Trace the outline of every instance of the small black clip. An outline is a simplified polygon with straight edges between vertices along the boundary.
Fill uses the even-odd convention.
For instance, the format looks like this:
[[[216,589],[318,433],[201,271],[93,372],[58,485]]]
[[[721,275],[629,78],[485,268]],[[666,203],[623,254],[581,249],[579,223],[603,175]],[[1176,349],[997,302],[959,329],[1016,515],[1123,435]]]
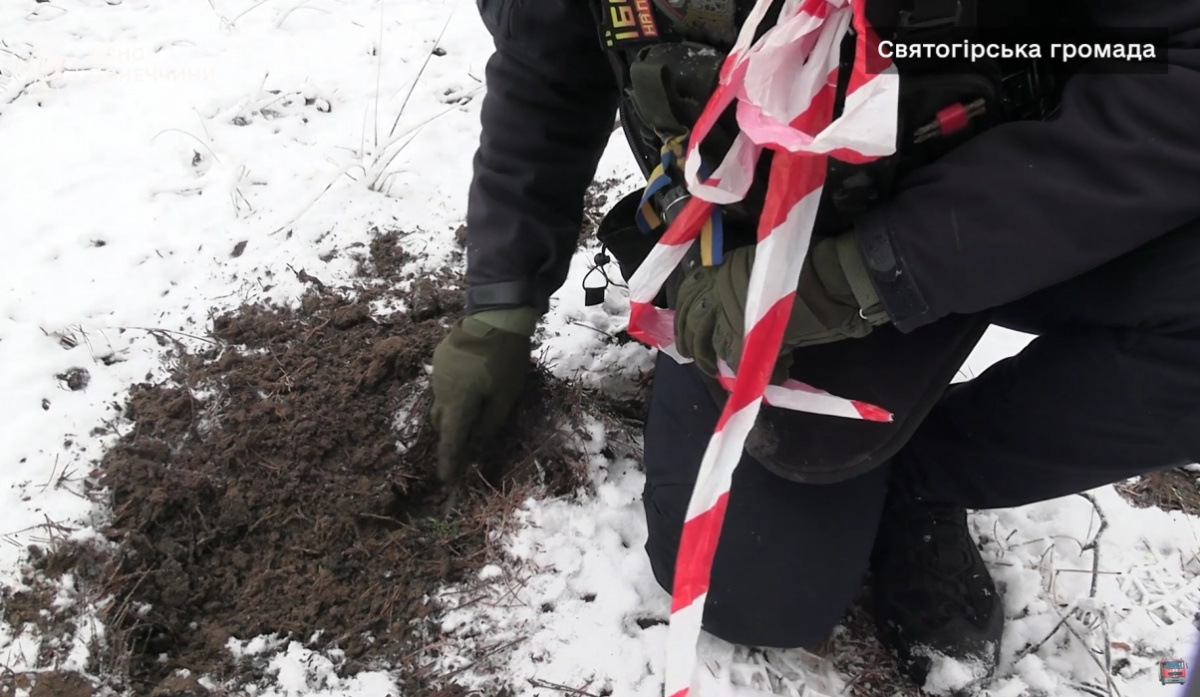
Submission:
[[[602,304],[604,300],[606,289],[611,283],[604,266],[610,262],[611,258],[603,252],[598,252],[593,259],[594,264],[585,276],[582,282],[584,293],[585,306],[591,307]],[[593,287],[587,286],[588,280],[592,274],[598,271],[604,280],[604,285]]]

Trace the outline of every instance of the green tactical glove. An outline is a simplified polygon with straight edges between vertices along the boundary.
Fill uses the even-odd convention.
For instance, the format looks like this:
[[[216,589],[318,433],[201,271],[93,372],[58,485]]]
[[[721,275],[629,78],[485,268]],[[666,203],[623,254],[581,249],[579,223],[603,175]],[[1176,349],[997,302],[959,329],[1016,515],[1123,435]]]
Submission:
[[[430,416],[432,424],[439,434],[438,477],[448,484],[458,482],[466,468],[468,444],[496,436],[519,398],[530,368],[531,337],[540,313],[534,308],[523,307],[479,312],[460,319],[434,352],[432,380],[433,400]]]
[[[791,351],[801,347],[866,336],[874,326],[888,321],[850,233],[834,238],[824,238],[813,246],[806,258],[772,382],[781,382],[791,364]],[[729,252],[720,266],[694,268],[684,279],[679,289],[674,328],[678,348],[683,355],[690,357],[705,374],[716,377],[718,358],[736,369],[742,356],[746,295],[756,247],[748,245]]]

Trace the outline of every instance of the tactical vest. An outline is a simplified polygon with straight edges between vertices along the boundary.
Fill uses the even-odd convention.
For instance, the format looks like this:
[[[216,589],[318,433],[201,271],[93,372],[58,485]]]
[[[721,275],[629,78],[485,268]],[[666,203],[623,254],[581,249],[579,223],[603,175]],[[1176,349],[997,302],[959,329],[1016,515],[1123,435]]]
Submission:
[[[986,59],[976,60],[895,60],[900,77],[899,129],[896,154],[870,163],[853,165],[831,159],[814,235],[836,235],[852,226],[856,217],[889,198],[898,177],[936,159],[987,129],[1008,121],[1047,118],[1056,110],[1066,76],[1041,59]],[[621,90],[620,123],[644,176],[661,175],[665,136],[686,136],[715,88],[720,67],[754,0],[592,0],[602,44],[612,63]],[[947,42],[973,28],[1006,28],[1051,25],[1069,20],[1068,0],[868,0],[868,18],[882,39]],[[653,207],[652,227],[643,222],[640,234],[631,223],[643,204],[639,193],[619,202],[603,221],[597,235],[618,261],[627,280],[688,197],[680,168],[671,183],[647,197],[644,205]],[[725,250],[753,243],[771,160],[769,151],[760,160],[754,184],[744,201],[722,208]],[[718,165],[738,131],[732,106],[699,148],[705,166]],[[834,108],[835,116],[840,112],[854,54],[854,37],[848,35],[841,48],[842,78]],[[783,0],[776,0],[759,30],[760,35],[776,22]]]

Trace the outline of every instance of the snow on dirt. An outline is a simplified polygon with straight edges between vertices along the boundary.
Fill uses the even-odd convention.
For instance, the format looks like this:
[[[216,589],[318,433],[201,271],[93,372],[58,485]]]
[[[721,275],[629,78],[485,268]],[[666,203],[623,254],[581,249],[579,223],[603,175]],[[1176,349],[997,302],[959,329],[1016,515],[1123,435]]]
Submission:
[[[13,0],[0,4],[0,373],[5,406],[0,432],[0,583],[9,598],[43,593],[22,580],[30,546],[93,539],[115,518],[89,483],[89,473],[129,428],[122,413],[131,385],[168,379],[173,341],[202,347],[217,314],[257,301],[296,308],[315,278],[332,287],[359,276],[363,255],[381,230],[403,229],[406,257],[386,279],[398,293],[371,306],[376,315],[413,309],[410,289],[434,271],[457,264],[456,234],[463,221],[490,41],[473,4],[463,0],[189,0],[166,4],[142,0]],[[591,485],[579,495],[531,499],[518,508],[495,563],[431,593],[441,634],[438,644],[407,659],[482,695],[659,695],[669,598],[655,583],[644,554],[638,432],[596,419],[580,442]],[[1200,540],[1194,515],[1133,506],[1111,486],[1088,495],[972,515],[972,526],[1004,597],[1007,620],[1000,673],[986,697],[1053,695],[1171,695],[1156,677],[1160,658],[1191,657],[1200,605]],[[553,374],[620,395],[634,394],[653,364],[650,351],[620,338],[629,306],[621,286],[610,286],[602,306],[585,307],[581,287],[597,248],[583,243],[538,339],[537,357]],[[702,695],[917,695],[901,684],[879,685],[868,667],[835,647],[862,646],[849,627],[826,655],[735,646],[705,636],[695,681]],[[48,626],[10,601],[0,625],[0,666],[22,679],[0,684],[4,697],[90,694],[68,674],[102,671],[91,649],[105,631],[88,607],[105,599],[74,592],[79,579],[65,573],[45,604],[73,612],[73,631],[58,638],[51,665],[40,654]],[[383,668],[345,674],[344,656],[269,636],[233,636],[226,645],[231,660],[254,660],[263,678],[245,693],[275,697],[400,695],[394,673]],[[622,138],[615,133],[597,179],[614,181],[608,201],[639,186]],[[1028,338],[998,330],[990,333],[962,374],[965,379],[1021,347]],[[222,688],[213,677],[181,675],[194,694]],[[930,694],[943,693],[960,671],[946,665]]]

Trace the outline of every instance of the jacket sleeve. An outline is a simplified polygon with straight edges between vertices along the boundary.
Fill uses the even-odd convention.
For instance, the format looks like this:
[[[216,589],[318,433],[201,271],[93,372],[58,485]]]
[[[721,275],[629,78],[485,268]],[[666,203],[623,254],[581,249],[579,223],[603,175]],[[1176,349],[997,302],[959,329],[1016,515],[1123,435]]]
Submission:
[[[588,2],[581,0],[477,0],[483,18],[495,41],[495,50],[486,67],[487,92],[481,108],[482,131],[469,192],[467,214],[467,310],[527,305],[546,312],[550,297],[565,280],[582,225],[584,194],[593,177],[614,125],[618,96],[613,68],[600,45],[597,27]]]
[[[1059,113],[1050,121],[1009,123],[986,132],[935,162],[904,177],[895,198],[857,223],[855,235],[886,309],[899,330],[907,332],[953,313],[969,313],[999,306],[1097,267],[1200,216],[1200,9],[1194,0],[1094,0],[1091,19],[1107,27],[1166,27],[1171,31],[1167,74],[1113,74],[1098,66],[1067,81]]]

